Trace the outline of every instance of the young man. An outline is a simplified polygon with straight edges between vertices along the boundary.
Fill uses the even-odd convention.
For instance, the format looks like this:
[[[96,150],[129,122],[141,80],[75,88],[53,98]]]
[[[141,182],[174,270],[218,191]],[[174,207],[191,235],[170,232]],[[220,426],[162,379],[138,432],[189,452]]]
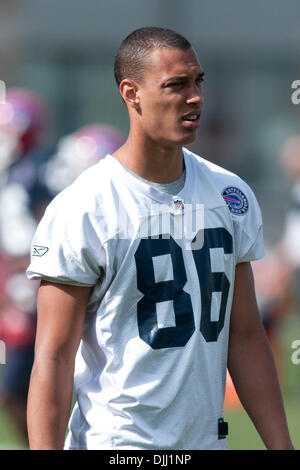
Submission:
[[[227,364],[241,400],[269,449],[292,449],[273,360],[259,317],[254,293],[250,262],[263,254],[262,223],[258,205],[249,187],[237,176],[210,163],[182,148],[195,139],[201,113],[203,72],[195,52],[188,41],[175,32],[159,28],[144,28],[134,32],[123,41],[115,59],[115,74],[121,95],[128,109],[130,124],[129,138],[118,151],[82,174],[74,184],[60,194],[48,208],[34,238],[32,261],[28,271],[29,278],[42,280],[38,298],[38,322],[35,361],[32,373],[28,407],[29,436],[32,449],[62,449],[71,405],[74,364],[76,351],[75,384],[77,400],[70,422],[70,430],[65,447],[69,449],[226,449],[226,441],[222,414]]]

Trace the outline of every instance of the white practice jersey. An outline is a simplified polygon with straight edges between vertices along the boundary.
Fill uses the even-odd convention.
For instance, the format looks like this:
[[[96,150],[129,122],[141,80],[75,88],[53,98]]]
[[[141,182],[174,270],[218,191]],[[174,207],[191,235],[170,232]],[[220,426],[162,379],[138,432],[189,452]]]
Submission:
[[[30,279],[43,279],[71,285],[93,286],[88,306],[82,338],[76,358],[75,383],[77,399],[70,421],[70,430],[66,443],[67,449],[227,449],[226,439],[218,435],[218,420],[222,418],[226,375],[229,326],[236,264],[257,259],[263,256],[262,223],[260,209],[253,193],[246,183],[237,176],[184,149],[186,176],[184,188],[175,197],[149,185],[129,172],[110,154],[87,170],[69,187],[57,196],[48,207],[33,240],[31,263],[27,272]]]

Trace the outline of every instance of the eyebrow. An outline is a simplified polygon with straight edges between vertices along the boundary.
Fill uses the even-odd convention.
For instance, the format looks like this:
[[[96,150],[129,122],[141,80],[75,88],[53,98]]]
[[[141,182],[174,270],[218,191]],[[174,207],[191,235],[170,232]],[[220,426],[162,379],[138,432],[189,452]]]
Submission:
[[[167,83],[168,83],[173,80],[182,81],[186,80],[188,77],[188,75],[179,75],[177,76],[176,76],[169,78],[164,82]],[[204,78],[205,74],[205,72],[203,71],[198,73],[196,78],[198,79],[200,78]]]

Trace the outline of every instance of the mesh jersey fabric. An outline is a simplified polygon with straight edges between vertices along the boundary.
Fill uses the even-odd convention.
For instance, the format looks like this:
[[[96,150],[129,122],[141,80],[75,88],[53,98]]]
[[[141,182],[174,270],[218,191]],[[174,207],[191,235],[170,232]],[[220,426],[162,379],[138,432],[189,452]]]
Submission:
[[[64,447],[69,449],[227,449],[226,439],[218,439],[218,419],[222,417],[225,387],[230,316],[236,263],[258,259],[263,256],[262,220],[259,206],[250,187],[236,175],[184,149],[186,176],[184,187],[175,197],[145,183],[124,169],[111,154],[83,173],[72,185],[57,196],[49,206],[38,228],[33,241],[31,263],[27,271],[28,278],[93,287],[88,305],[82,339],[76,356],[75,375],[76,402],[70,421],[70,430]],[[232,212],[222,196],[225,188],[237,188],[247,201],[247,210],[240,213]],[[179,237],[178,220],[184,227]],[[199,234],[199,244],[193,245]]]

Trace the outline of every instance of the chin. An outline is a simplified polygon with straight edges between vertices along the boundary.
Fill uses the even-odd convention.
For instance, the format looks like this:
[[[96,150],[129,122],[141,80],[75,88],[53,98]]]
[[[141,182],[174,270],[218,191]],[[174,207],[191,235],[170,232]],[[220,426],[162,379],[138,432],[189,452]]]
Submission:
[[[179,134],[171,136],[167,139],[165,137],[161,139],[157,139],[157,143],[158,142],[164,147],[169,148],[181,146],[186,145],[191,143],[196,139],[196,135],[197,135],[196,131],[192,131],[194,132],[185,133],[185,135],[177,135]]]
[[[192,132],[188,135],[184,136],[180,139],[179,145],[184,145],[189,144],[195,141],[196,137],[196,132]]]

